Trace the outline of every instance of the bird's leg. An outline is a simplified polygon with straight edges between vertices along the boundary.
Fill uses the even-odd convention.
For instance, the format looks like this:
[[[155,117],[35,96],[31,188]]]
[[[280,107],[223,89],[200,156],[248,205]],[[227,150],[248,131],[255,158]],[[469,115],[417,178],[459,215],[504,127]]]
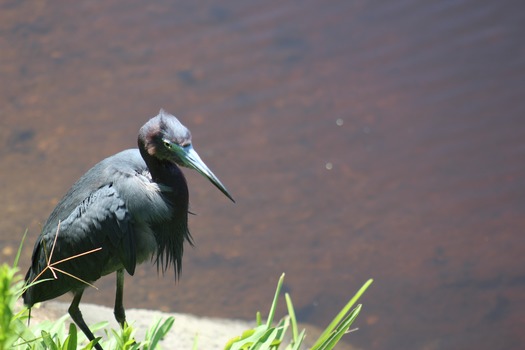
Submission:
[[[116,272],[117,274],[116,293],[114,310],[114,314],[117,321],[123,329],[126,322],[125,310],[123,304],[123,299],[124,277],[124,269],[120,269]]]
[[[117,321],[120,325],[123,330],[127,322],[126,321],[125,310],[123,304],[123,300],[124,278],[124,269],[120,269],[116,271],[117,275],[116,294],[115,300],[114,314]],[[136,342],[133,338],[133,344],[136,344]]]
[[[79,304],[84,290],[74,291],[74,297],[72,302],[68,310],[71,317],[75,323],[83,332],[90,341],[95,340],[95,337],[86,324],[79,308]],[[94,345],[97,350],[104,350],[98,343]]]

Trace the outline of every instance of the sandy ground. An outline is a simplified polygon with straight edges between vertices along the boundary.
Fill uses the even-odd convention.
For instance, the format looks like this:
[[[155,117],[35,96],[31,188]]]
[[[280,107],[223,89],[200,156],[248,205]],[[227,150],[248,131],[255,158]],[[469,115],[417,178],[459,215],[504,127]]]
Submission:
[[[225,344],[232,338],[253,327],[253,323],[237,320],[197,317],[189,314],[165,313],[158,311],[138,309],[126,309],[127,320],[136,329],[135,338],[139,341],[143,340],[147,328],[160,318],[165,319],[169,316],[175,316],[175,321],[173,327],[161,343],[162,349],[192,349],[196,336],[198,349],[224,349]],[[109,321],[109,327],[116,329],[120,328],[114,318],[112,309],[106,307],[90,304],[81,304],[81,310],[87,324],[92,325],[104,321]],[[32,309],[31,322],[40,322],[44,320],[55,320],[67,313],[68,304],[50,301]],[[106,332],[98,331],[95,336],[104,336]]]
[[[204,350],[224,349],[224,347],[230,339],[242,334],[246,330],[253,328],[256,323],[240,320],[198,317],[190,314],[168,313],[153,310],[135,309],[126,309],[127,320],[135,329],[135,340],[140,341],[144,340],[145,331],[157,320],[173,316],[175,320],[173,327],[160,344],[162,349],[193,349],[194,341],[197,336],[197,349]],[[91,304],[82,303],[80,307],[87,325],[91,325],[105,321],[109,322],[109,328],[120,329],[114,318],[113,310],[107,307]],[[69,304],[53,301],[38,304],[31,310],[31,322],[41,322],[45,320],[56,320],[66,314]],[[320,329],[307,325],[307,335],[304,348],[308,348],[320,334]],[[335,349],[342,350],[356,350],[352,346],[344,342],[340,342]],[[94,334],[100,336],[105,336],[104,330],[100,330]],[[299,325],[300,331],[306,325]],[[16,307],[21,307],[21,300]],[[72,322],[69,317],[67,322]]]

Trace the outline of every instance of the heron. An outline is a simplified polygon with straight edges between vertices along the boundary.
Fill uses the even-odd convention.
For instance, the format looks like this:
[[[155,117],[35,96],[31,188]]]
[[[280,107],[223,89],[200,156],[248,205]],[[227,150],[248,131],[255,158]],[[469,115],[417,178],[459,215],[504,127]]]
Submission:
[[[152,118],[141,127],[138,134],[138,149],[128,149],[102,160],[85,173],[69,190],[56,206],[45,223],[33,249],[31,265],[25,277],[28,286],[23,295],[24,303],[29,309],[36,303],[52,299],[70,292],[74,295],[67,312],[91,342],[95,338],[83,319],[79,306],[85,288],[101,277],[116,272],[116,288],[114,315],[118,323],[123,327],[126,321],[123,299],[125,270],[130,276],[134,274],[136,266],[148,260],[154,261],[163,274],[172,266],[177,280],[181,273],[184,242],[194,245],[188,228],[189,196],[187,183],[180,166],[195,170],[206,178],[234,203],[233,198],[221,182],[205,164],[193,147],[191,133],[176,117],[161,109],[158,115]],[[96,349],[103,350],[97,342]]]

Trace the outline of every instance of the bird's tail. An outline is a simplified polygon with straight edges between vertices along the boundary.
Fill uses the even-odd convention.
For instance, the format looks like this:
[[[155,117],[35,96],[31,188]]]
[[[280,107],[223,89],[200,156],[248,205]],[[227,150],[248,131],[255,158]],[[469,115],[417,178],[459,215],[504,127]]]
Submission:
[[[28,312],[27,327],[31,326],[30,325],[31,315],[32,308],[30,307],[28,307]]]

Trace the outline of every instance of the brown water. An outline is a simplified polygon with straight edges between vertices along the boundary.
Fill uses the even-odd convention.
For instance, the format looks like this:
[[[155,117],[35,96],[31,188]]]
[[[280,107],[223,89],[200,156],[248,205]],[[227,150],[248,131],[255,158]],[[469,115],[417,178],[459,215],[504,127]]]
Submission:
[[[137,129],[162,107],[175,114],[193,131],[195,148],[237,199],[235,206],[196,173],[187,172],[193,212],[190,225],[198,247],[186,251],[182,280],[176,285],[170,275],[158,278],[154,266],[143,266],[126,283],[126,305],[214,316],[253,318],[256,310],[267,311],[280,272],[287,272],[285,289],[291,293],[301,320],[323,327],[369,276],[376,281],[362,300],[364,307],[356,325],[360,330],[346,337],[347,341],[364,349],[521,349],[525,347],[524,317],[525,311],[525,84],[525,8],[519,1],[443,1],[430,3],[411,0],[392,2],[309,1],[145,2],[135,0],[114,2],[8,1],[0,2],[0,201],[0,261],[11,261],[24,229],[30,229],[21,264],[25,271],[40,225],[71,184],[95,162],[124,148],[135,147]],[[102,278],[83,300],[109,305],[113,304],[113,278]]]

